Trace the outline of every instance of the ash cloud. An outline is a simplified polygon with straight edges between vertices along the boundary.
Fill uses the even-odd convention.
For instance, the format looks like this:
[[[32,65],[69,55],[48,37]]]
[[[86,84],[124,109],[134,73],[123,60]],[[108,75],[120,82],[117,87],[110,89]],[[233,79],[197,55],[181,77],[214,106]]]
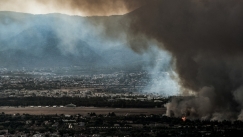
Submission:
[[[128,15],[132,18],[130,29],[130,36],[136,36],[145,35],[146,37],[155,39],[160,43],[159,47],[170,52],[176,61],[175,69],[179,77],[179,82],[183,88],[183,93],[186,94],[191,90],[197,97],[187,98],[174,98],[171,102],[167,104],[168,115],[181,117],[180,116],[184,115],[190,118],[196,118],[217,120],[228,119],[236,119],[242,116],[241,112],[243,103],[242,89],[243,71],[242,64],[243,58],[242,54],[243,50],[243,17],[243,2],[236,0],[229,1],[227,0],[184,0],[180,1],[174,0],[162,0],[152,3],[139,9]],[[131,47],[136,50],[141,50],[141,48],[147,48],[145,45],[141,46],[131,43]]]

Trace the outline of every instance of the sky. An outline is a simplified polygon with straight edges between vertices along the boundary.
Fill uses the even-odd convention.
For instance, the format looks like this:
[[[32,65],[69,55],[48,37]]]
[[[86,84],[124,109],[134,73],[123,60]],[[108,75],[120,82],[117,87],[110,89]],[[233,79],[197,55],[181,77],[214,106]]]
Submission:
[[[0,0],[0,11],[10,11],[37,14],[59,13],[70,15],[89,16],[102,16],[117,15],[121,15],[127,13],[132,10],[140,6],[141,3],[137,4],[130,1],[128,6],[126,3],[127,0]],[[135,0],[130,0],[133,1]]]

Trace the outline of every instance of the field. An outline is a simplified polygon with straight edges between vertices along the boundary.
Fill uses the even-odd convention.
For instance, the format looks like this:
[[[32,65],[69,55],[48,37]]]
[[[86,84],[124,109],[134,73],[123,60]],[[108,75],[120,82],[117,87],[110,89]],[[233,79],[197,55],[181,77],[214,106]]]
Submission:
[[[73,108],[67,107],[0,107],[0,112],[4,112],[6,114],[18,114],[16,113],[22,114],[41,115],[63,114],[67,114],[72,115],[77,114],[86,115],[89,113],[93,112],[97,114],[108,114],[109,112],[113,112],[117,115],[130,115],[149,114],[165,114],[166,110],[165,108],[105,108],[87,107],[77,107]]]

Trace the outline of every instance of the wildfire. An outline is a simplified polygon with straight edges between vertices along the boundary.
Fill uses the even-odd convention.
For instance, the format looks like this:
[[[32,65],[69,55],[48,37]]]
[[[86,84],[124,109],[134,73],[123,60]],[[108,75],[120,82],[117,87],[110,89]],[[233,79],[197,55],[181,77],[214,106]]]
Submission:
[[[186,121],[186,117],[182,117],[182,120],[185,122]]]

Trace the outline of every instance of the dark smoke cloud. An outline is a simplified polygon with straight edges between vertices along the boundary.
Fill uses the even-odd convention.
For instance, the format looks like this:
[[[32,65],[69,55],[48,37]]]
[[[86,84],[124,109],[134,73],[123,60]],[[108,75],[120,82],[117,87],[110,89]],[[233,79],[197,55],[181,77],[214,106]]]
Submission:
[[[158,46],[171,52],[176,62],[176,70],[179,76],[179,81],[184,89],[184,93],[192,90],[198,97],[184,99],[180,98],[174,98],[171,103],[167,104],[168,115],[180,116],[185,115],[192,118],[219,119],[237,119],[241,111],[243,103],[243,95],[242,91],[243,77],[243,24],[243,1],[235,0],[230,1],[226,0],[161,0],[140,8],[129,15],[133,19],[130,28],[131,36],[138,36],[143,35],[156,40],[162,44]],[[147,47],[141,46],[131,43],[131,47],[136,50]]]
[[[242,35],[243,37],[243,26],[242,24],[243,20],[242,16],[243,12],[243,2],[236,0],[231,1],[221,0],[201,0],[203,1],[187,0],[180,1],[172,0],[168,1],[166,0],[162,0],[151,4],[136,11],[136,13],[132,14],[134,19],[130,28],[133,34],[137,35],[144,34],[150,38],[154,38],[162,43],[161,46],[172,53],[177,61],[177,70],[185,87],[190,88],[197,91],[202,80],[196,80],[201,62],[197,63],[205,60],[223,56],[227,56],[232,57],[238,55],[240,56],[243,50],[242,44],[243,42]],[[134,49],[141,48],[140,46],[135,45]],[[187,73],[189,69],[191,73]],[[207,64],[203,62],[201,63]]]

